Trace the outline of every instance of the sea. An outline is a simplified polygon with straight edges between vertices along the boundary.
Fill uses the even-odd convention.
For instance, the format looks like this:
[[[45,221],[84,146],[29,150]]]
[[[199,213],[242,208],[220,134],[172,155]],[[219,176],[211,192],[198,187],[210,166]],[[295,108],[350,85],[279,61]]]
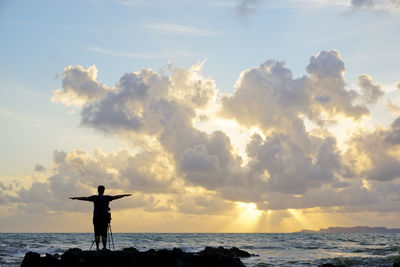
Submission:
[[[194,252],[202,250],[207,246],[230,248],[234,246],[256,255],[250,258],[242,258],[243,263],[247,266],[316,266],[326,263],[349,266],[392,266],[394,261],[400,262],[400,234],[348,233],[344,234],[312,233],[285,233],[281,234],[257,233],[114,233],[108,238],[114,242],[109,242],[111,249],[118,250],[129,247],[134,247],[141,251],[152,249],[172,249],[176,247],[188,252]],[[83,250],[93,249],[93,233],[0,233],[0,266],[20,266],[25,253],[31,251],[43,254],[61,254],[69,248],[79,248]]]

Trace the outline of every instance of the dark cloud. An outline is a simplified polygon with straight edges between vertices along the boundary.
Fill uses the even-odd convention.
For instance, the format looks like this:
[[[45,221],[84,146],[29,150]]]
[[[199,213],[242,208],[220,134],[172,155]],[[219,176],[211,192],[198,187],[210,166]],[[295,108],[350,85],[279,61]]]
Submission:
[[[43,165],[39,164],[36,164],[34,167],[34,171],[37,172],[42,172],[46,171],[46,169]]]

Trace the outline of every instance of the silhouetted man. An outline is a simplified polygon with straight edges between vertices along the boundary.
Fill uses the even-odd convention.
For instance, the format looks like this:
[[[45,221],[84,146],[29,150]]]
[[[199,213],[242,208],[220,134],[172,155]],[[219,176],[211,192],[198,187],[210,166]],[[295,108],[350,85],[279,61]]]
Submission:
[[[87,197],[71,197],[70,199],[94,202],[93,222],[94,226],[94,231],[96,246],[97,250],[99,250],[99,246],[100,236],[102,236],[103,249],[106,249],[107,239],[107,229],[111,219],[111,215],[109,212],[109,202],[113,200],[128,196],[131,196],[131,194],[116,195],[114,196],[104,195],[105,187],[102,185],[98,185],[98,195],[94,195]]]

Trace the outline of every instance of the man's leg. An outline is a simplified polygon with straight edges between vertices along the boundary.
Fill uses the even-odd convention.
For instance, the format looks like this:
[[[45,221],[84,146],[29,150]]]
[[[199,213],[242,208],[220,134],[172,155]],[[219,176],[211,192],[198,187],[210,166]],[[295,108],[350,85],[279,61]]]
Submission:
[[[95,236],[96,249],[99,250],[99,248],[100,236],[98,235],[99,236]]]
[[[94,231],[96,247],[97,250],[99,250],[99,245],[101,232],[100,231],[101,229],[97,218],[94,217],[93,219]]]
[[[106,236],[102,236],[103,249],[106,249],[107,241],[107,234]]]
[[[101,236],[102,236],[103,250],[107,249],[106,248],[107,242],[107,235],[108,227],[108,223],[105,219],[102,223]]]

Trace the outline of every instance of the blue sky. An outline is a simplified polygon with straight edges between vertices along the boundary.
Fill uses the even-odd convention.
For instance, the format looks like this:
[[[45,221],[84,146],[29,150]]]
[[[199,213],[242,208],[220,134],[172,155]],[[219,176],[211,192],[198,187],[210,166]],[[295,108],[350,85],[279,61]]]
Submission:
[[[375,0],[373,5],[356,6],[349,0],[326,1],[322,0],[261,0],[235,1],[124,0],[20,1],[3,0],[0,4],[1,59],[0,100],[0,181],[7,184],[31,174],[36,163],[52,170],[54,149],[68,152],[78,148],[90,152],[99,147],[105,152],[126,149],[128,141],[114,134],[99,132],[94,127],[80,126],[80,107],[66,106],[50,101],[54,90],[62,88],[64,67],[79,65],[86,69],[94,64],[98,71],[97,81],[112,88],[125,72],[140,72],[144,67],[160,73],[169,62],[174,67],[187,68],[201,61],[207,60],[202,70],[204,76],[215,81],[218,94],[232,94],[240,73],[257,66],[270,59],[286,62],[286,67],[292,71],[294,79],[307,74],[306,67],[312,57],[323,51],[338,50],[346,68],[345,80],[349,89],[360,91],[357,81],[358,75],[369,74],[386,94],[376,106],[370,109],[371,117],[364,125],[389,127],[396,116],[386,110],[387,101],[391,100],[395,105],[400,105],[396,83],[400,82],[400,54],[398,50],[400,39],[400,8],[391,4],[391,0]]]

